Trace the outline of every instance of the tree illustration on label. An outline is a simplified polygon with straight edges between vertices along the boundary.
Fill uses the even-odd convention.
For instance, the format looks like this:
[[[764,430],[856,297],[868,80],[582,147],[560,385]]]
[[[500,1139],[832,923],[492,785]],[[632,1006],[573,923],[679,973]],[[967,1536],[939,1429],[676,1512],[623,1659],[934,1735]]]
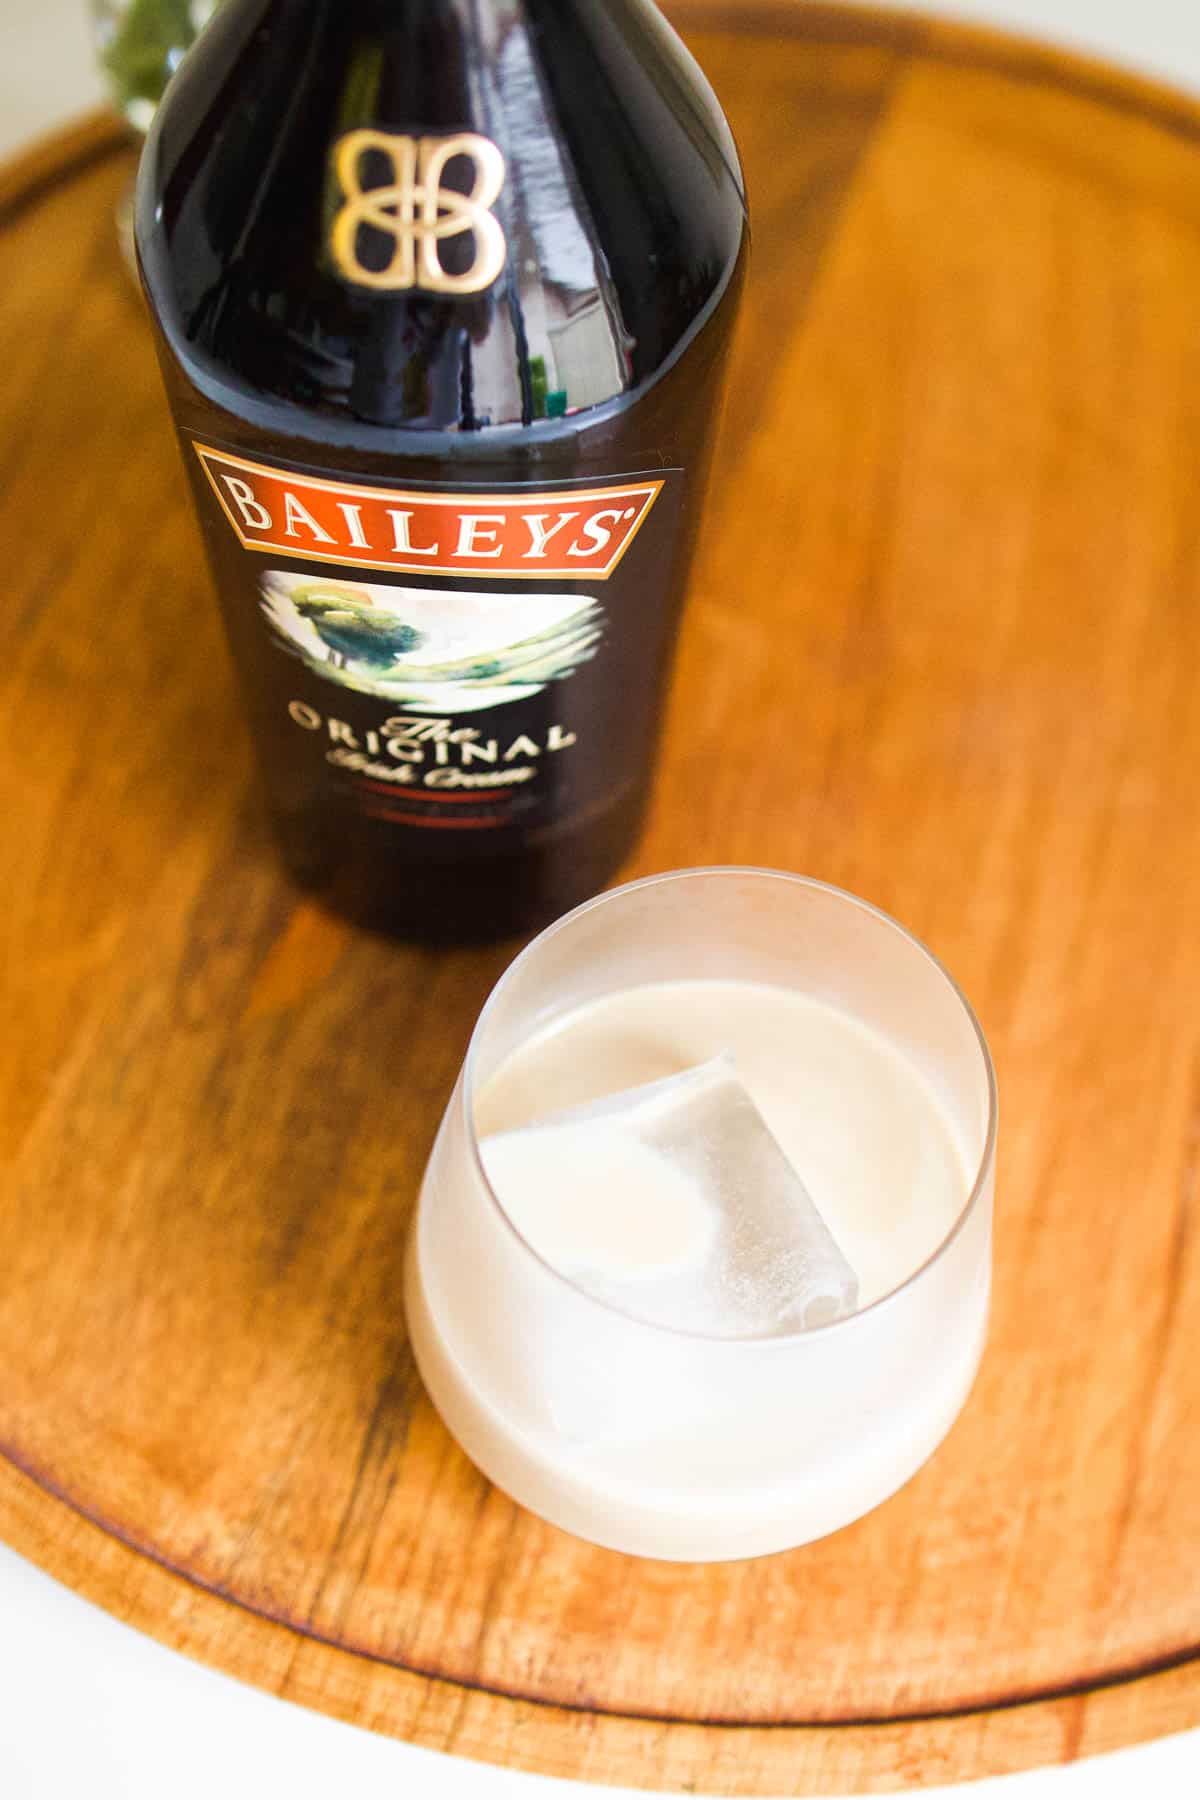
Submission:
[[[339,668],[356,661],[377,669],[389,669],[403,656],[417,649],[424,641],[422,633],[394,613],[371,610],[370,598],[352,597],[348,591],[331,590],[314,585],[296,589],[290,599],[301,617],[310,621]]]
[[[467,593],[409,587],[320,581],[272,569],[261,580],[261,608],[280,645],[329,680],[427,712],[470,711],[501,705],[537,694],[548,682],[565,679],[595,655],[604,631],[603,607],[587,595]]]

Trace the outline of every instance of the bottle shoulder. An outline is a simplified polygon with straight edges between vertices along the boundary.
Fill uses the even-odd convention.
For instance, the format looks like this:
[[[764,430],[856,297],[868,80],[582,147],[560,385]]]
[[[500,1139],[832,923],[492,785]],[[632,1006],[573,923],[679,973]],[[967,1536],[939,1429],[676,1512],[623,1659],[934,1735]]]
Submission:
[[[147,146],[139,184],[137,239],[148,293],[166,342],[191,382],[216,404],[323,438],[560,435],[648,391],[670,370],[733,294],[747,239],[745,202],[732,139],[708,86],[647,0],[474,0],[416,0],[367,26],[365,10],[338,0],[312,0],[305,6],[230,0],[173,83]]]
[[[224,450],[319,474],[373,477],[392,483],[402,469],[405,484],[476,487],[516,482],[534,484],[595,480],[693,465],[707,443],[720,406],[729,347],[747,264],[743,255],[721,297],[679,351],[649,382],[577,414],[491,430],[386,428],[316,412],[270,396],[250,396],[233,386],[219,367],[199,368],[194,356],[182,361],[160,337],[160,358],[175,424],[186,436]]]

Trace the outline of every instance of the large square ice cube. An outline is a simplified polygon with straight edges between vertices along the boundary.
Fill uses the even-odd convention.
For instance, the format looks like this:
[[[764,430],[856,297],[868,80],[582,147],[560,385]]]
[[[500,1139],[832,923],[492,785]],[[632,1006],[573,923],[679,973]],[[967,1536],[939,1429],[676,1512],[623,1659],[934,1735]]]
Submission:
[[[727,1056],[675,1075],[483,1140],[481,1152],[490,1181],[515,1226],[544,1260],[587,1292],[635,1318],[679,1330],[726,1338],[772,1336],[820,1325],[854,1312],[858,1282],[799,1176],[775,1140]]]

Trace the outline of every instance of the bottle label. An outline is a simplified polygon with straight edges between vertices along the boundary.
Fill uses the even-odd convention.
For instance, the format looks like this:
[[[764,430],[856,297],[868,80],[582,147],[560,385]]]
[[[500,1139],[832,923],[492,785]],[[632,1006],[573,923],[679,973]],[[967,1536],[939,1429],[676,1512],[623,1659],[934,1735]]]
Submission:
[[[298,785],[311,799],[316,781],[365,814],[402,827],[479,837],[507,828],[536,833],[605,809],[645,775],[677,613],[673,563],[682,499],[682,473],[675,469],[596,482],[465,487],[389,486],[250,458],[228,447],[191,438],[188,459],[236,657],[250,679],[251,701],[276,788]]]
[[[664,489],[664,478],[578,490],[562,489],[534,492],[518,488],[497,493],[411,492],[316,478],[242,459],[198,443],[194,448],[214,493],[243,548],[313,561],[412,574],[525,581],[607,579],[613,574]]]

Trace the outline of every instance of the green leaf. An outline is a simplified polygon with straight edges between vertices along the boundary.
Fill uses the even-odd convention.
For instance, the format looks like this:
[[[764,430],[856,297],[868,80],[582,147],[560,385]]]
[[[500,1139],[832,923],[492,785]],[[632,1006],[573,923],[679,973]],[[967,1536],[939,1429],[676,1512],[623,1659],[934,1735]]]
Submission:
[[[197,34],[193,20],[191,0],[132,0],[100,57],[111,80],[118,103],[125,110],[138,99],[156,105],[178,62]]]

